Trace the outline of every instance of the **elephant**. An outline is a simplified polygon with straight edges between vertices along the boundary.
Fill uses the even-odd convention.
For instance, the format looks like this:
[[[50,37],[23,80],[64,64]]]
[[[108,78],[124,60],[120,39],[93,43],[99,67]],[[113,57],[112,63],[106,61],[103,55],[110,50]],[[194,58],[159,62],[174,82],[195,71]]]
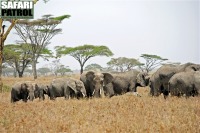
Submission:
[[[75,97],[80,96],[80,94],[84,97],[86,96],[86,92],[83,82],[79,80],[71,78],[56,78],[58,79],[54,79],[48,87],[47,85],[48,89],[47,93],[50,98],[50,100],[55,100],[57,96],[58,97],[65,97],[66,100],[70,98]]]
[[[171,96],[177,96],[179,97],[185,95],[186,97],[199,95],[200,93],[200,72],[198,71],[191,71],[189,72],[181,72],[174,75],[173,75],[169,81],[169,91]]]
[[[104,86],[112,82],[113,76],[109,73],[102,73],[99,71],[93,72],[95,71],[88,71],[88,72],[81,74],[80,79],[84,84],[86,90],[87,96],[88,98],[93,97],[99,98],[100,97],[104,97],[105,95],[104,96],[104,91],[103,86]]]
[[[104,89],[105,95],[111,97],[115,95],[119,95],[123,94],[127,92],[134,92],[135,95],[140,96],[137,92],[137,86],[144,87],[147,85],[149,79],[147,75],[147,73],[136,71],[138,70],[132,70],[127,72],[116,74],[118,75],[113,75],[113,79],[112,82],[104,86]]]
[[[48,95],[48,90],[47,85],[45,85],[36,83],[34,84],[36,89],[35,90],[34,92],[35,98],[39,98],[40,101],[45,99],[45,94]]]
[[[162,93],[163,93],[165,99],[167,97],[169,93],[168,88],[168,83],[171,77],[175,74],[181,72],[187,72],[198,71],[200,70],[200,66],[199,64],[189,63],[184,63],[186,64],[178,65],[164,65],[159,68],[150,78],[149,83],[150,91],[150,95],[154,96],[158,96]]]
[[[11,103],[18,102],[16,101],[23,100],[25,102],[27,102],[28,98],[30,101],[33,101],[34,97],[34,87],[32,83],[30,82],[19,82],[15,83],[12,87],[11,92]]]

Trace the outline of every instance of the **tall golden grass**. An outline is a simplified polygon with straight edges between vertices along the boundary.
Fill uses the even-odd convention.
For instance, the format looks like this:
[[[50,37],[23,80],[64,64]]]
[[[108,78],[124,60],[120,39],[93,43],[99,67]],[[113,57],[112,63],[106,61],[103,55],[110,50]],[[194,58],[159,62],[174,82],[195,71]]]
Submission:
[[[149,87],[143,88],[142,87],[137,90],[143,97],[137,97],[131,94],[127,94],[110,98],[92,99],[87,99],[75,100],[77,99],[64,100],[64,98],[58,98],[54,101],[49,100],[47,96],[43,102],[37,99],[32,102],[23,103],[22,100],[13,104],[10,103],[10,92],[5,92],[0,94],[0,132],[3,133],[53,133],[62,132],[71,133],[116,133],[120,132],[125,133],[145,133],[143,132],[152,133],[174,132],[181,133],[189,132],[194,133],[200,133],[200,97],[192,97],[187,99],[185,98],[170,97],[165,100],[162,96],[158,97],[152,97],[148,96],[149,91]],[[3,78],[4,86],[11,86],[14,82],[24,80],[31,80],[31,78]],[[44,77],[36,80],[41,83],[48,83],[55,77]]]

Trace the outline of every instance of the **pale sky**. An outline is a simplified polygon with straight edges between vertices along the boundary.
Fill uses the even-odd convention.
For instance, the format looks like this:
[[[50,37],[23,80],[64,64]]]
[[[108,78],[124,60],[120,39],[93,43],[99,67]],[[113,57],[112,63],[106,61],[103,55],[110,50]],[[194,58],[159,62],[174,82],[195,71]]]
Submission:
[[[155,54],[167,59],[171,62],[179,62],[183,63],[188,62],[200,63],[200,33],[199,35],[200,27],[200,20],[199,22],[200,14],[200,2],[197,0],[50,0],[46,5],[40,0],[35,7],[35,18],[38,18],[43,15],[50,14],[57,16],[67,14],[71,15],[71,19],[65,19],[59,27],[63,29],[62,33],[54,37],[51,42],[48,48],[52,49],[57,45],[64,45],[72,47],[85,44],[100,45],[107,45],[114,54],[113,58],[124,57],[134,58],[138,59],[141,54]],[[79,69],[80,67],[77,61],[72,57],[66,56],[61,58],[61,63],[68,66],[72,69]],[[97,63],[104,67],[111,57],[94,57],[87,62],[86,65],[93,63]],[[10,34],[6,42],[7,43],[14,43],[17,38],[15,34]],[[51,62],[40,60],[40,63],[36,66],[41,67]],[[143,61],[141,57],[139,61]]]

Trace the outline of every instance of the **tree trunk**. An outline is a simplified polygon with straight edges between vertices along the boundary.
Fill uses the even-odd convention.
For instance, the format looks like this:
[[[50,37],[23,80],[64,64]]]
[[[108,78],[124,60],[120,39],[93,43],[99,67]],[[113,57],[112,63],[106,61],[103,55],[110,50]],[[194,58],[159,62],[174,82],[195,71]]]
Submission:
[[[38,61],[34,60],[34,57],[32,63],[32,68],[34,79],[37,79],[37,76],[36,63]]]
[[[16,79],[17,76],[17,72],[15,68],[14,67],[13,75]]]
[[[19,78],[22,78],[23,76],[23,72],[18,72]]]
[[[3,88],[2,75],[2,64],[3,58],[2,60],[3,54],[3,50],[0,50],[0,92],[2,93],[3,92]]]
[[[83,72],[83,65],[79,65],[81,66],[80,73],[81,75]]]
[[[0,36],[0,92],[2,93],[3,92],[3,88],[2,75],[2,70],[3,56],[3,49],[4,43],[2,39],[2,36]]]

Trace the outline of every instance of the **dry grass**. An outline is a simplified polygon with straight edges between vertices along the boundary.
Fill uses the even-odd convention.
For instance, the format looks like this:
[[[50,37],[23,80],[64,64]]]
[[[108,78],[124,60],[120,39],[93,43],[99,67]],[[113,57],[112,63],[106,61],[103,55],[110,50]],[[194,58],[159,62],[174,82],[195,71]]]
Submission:
[[[0,93],[0,132],[3,133],[19,132],[24,133],[40,133],[71,132],[79,133],[83,132],[89,133],[106,132],[104,133],[117,132],[130,133],[137,132],[141,133],[148,132],[152,133],[171,132],[185,133],[187,132],[196,133],[200,132],[200,97],[192,97],[188,99],[182,98],[171,97],[166,100],[161,96],[156,98],[148,97],[148,88],[137,88],[142,97],[137,97],[131,94],[127,94],[122,96],[116,96],[111,98],[93,99],[85,100],[87,99],[77,100],[73,99],[67,101],[62,98],[57,98],[54,102],[46,98],[45,101],[39,102],[38,99],[32,102],[23,103],[21,101],[14,104],[10,104],[10,92]],[[12,85],[15,81],[24,80],[24,79],[13,78],[5,79],[4,80],[4,85],[8,86]],[[43,83],[47,83],[54,78],[50,77],[40,78],[39,77],[38,82]]]

